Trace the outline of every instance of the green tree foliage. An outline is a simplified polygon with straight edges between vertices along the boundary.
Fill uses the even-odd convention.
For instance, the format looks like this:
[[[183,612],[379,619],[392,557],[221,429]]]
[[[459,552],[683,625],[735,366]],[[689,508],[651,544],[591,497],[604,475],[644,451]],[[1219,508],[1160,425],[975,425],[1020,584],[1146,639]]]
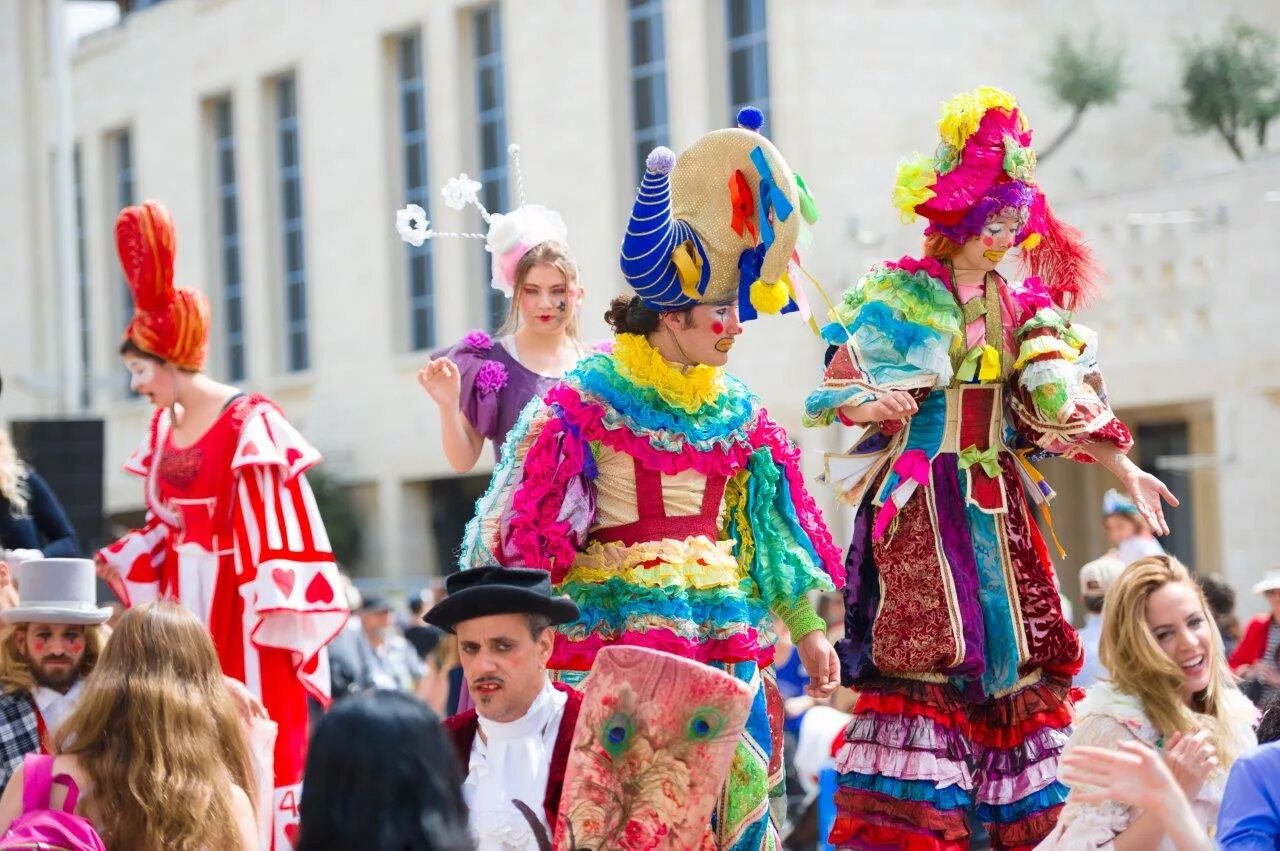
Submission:
[[[1244,141],[1251,132],[1258,147],[1265,147],[1268,124],[1280,114],[1280,52],[1274,35],[1238,21],[1230,23],[1221,39],[1215,42],[1196,41],[1184,48],[1181,84],[1183,98],[1178,107],[1179,113],[1193,133],[1215,132],[1239,160],[1245,160]]]
[[[1042,161],[1053,154],[1078,128],[1084,115],[1091,107],[1113,104],[1126,86],[1123,64],[1124,52],[1122,45],[1109,47],[1102,44],[1098,31],[1094,30],[1078,43],[1065,34],[1059,34],[1049,55],[1047,70],[1042,79],[1055,102],[1070,109],[1071,116],[1066,125],[1050,143],[1038,152],[1038,159]]]
[[[360,558],[363,544],[363,531],[359,517],[346,491],[342,485],[317,468],[308,472],[307,479],[311,487],[336,559],[340,566],[347,569]]]

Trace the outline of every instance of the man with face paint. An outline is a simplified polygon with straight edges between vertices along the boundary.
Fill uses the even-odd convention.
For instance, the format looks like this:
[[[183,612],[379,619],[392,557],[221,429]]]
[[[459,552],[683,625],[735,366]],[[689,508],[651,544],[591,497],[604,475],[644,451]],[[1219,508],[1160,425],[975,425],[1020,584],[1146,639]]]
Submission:
[[[548,664],[561,681],[576,682],[588,672],[599,649],[613,645],[642,645],[697,660],[739,677],[752,691],[752,708],[713,820],[718,848],[756,850],[782,847],[771,800],[783,794],[781,699],[772,675],[773,615],[787,623],[811,679],[810,692],[823,697],[837,688],[837,660],[807,595],[840,585],[840,559],[820,512],[805,489],[796,448],[748,389],[723,369],[748,317],[786,308],[792,295],[787,276],[802,218],[801,185],[777,149],[759,132],[760,112],[744,109],[739,127],[711,132],[678,157],[663,147],[651,152],[622,247],[622,270],[637,294],[616,299],[605,317],[616,331],[612,353],[591,355],[522,414],[463,542],[462,567],[501,563],[545,568],[555,591],[570,596],[582,614],[558,630]]]
[[[877,263],[839,302],[822,334],[831,346],[825,379],[806,401],[806,421],[814,426],[839,422],[861,429],[855,448],[828,461],[829,478],[858,510],[847,558],[845,638],[838,644],[844,680],[859,696],[836,761],[838,814],[828,842],[837,847],[968,848],[970,818],[985,823],[994,848],[1032,847],[1052,830],[1068,791],[1056,778],[1056,766],[1072,717],[1072,678],[1081,668],[1081,643],[1062,612],[1051,560],[1029,504],[1046,505],[1053,493],[1031,462],[1038,457],[1059,456],[1098,464],[1118,476],[1153,529],[1166,533],[1161,499],[1177,504],[1162,483],[1126,458],[1133,439],[1108,404],[1092,333],[1071,320],[1098,275],[1081,235],[1055,217],[1037,183],[1030,128],[1010,93],[986,86],[954,97],[943,106],[937,151],[902,163],[893,197],[904,217],[928,219],[922,255]],[[1030,276],[1011,285],[996,268],[1016,246]]]
[[[552,650],[554,626],[571,622],[579,616],[578,608],[566,597],[553,595],[545,570],[491,566],[451,574],[446,581],[447,596],[426,613],[424,621],[456,635],[463,673],[476,705],[445,720],[444,725],[453,741],[466,778],[462,789],[470,812],[470,825],[478,851],[518,851],[537,847],[537,833],[547,833],[555,823],[565,771],[582,697],[576,690],[547,678],[547,662]]]
[[[4,785],[29,753],[47,753],[52,732],[75,708],[84,680],[96,664],[105,640],[102,624],[108,620],[113,610],[96,604],[96,580],[93,562],[85,559],[39,559],[25,562],[17,568],[23,598],[17,605],[0,612],[0,622],[5,625],[0,644],[0,786]]]

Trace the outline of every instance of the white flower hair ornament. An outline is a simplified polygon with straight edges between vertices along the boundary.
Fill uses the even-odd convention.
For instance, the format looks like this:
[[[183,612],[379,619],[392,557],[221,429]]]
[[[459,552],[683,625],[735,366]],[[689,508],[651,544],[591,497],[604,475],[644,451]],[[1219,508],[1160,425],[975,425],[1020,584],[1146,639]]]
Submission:
[[[463,173],[448,180],[441,191],[444,202],[449,208],[460,211],[469,206],[475,206],[487,226],[487,233],[449,233],[432,230],[425,210],[420,206],[411,204],[397,212],[396,227],[401,238],[415,247],[422,245],[425,240],[440,237],[483,239],[492,258],[491,284],[509,298],[514,294],[515,270],[520,260],[529,250],[546,241],[567,242],[567,226],[559,214],[543,206],[525,203],[518,145],[512,144],[508,149],[515,174],[519,206],[507,213],[490,213],[478,197],[483,184]]]

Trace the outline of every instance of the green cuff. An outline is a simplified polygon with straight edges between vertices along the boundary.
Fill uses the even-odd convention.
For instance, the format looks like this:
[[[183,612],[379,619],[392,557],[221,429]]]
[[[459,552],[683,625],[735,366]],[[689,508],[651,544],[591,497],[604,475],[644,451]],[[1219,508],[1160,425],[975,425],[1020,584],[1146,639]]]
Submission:
[[[825,631],[826,623],[816,612],[806,595],[801,597],[792,605],[775,609],[775,613],[786,625],[791,634],[792,642],[797,642],[806,635],[814,631],[820,630]]]

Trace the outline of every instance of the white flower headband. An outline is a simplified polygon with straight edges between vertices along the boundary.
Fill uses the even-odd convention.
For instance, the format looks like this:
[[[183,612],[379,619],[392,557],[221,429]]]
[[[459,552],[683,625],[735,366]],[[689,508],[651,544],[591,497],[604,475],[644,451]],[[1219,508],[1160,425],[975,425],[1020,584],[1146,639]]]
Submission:
[[[508,146],[515,174],[519,205],[509,213],[490,213],[479,199],[482,184],[463,173],[448,180],[441,191],[445,204],[458,212],[469,205],[477,208],[488,227],[487,233],[462,233],[433,231],[422,207],[413,203],[396,212],[396,228],[402,240],[416,247],[429,239],[448,237],[486,240],[486,249],[492,256],[492,286],[509,297],[513,296],[515,268],[519,261],[529,250],[546,241],[567,242],[567,227],[559,214],[543,206],[525,203],[518,144]]]

